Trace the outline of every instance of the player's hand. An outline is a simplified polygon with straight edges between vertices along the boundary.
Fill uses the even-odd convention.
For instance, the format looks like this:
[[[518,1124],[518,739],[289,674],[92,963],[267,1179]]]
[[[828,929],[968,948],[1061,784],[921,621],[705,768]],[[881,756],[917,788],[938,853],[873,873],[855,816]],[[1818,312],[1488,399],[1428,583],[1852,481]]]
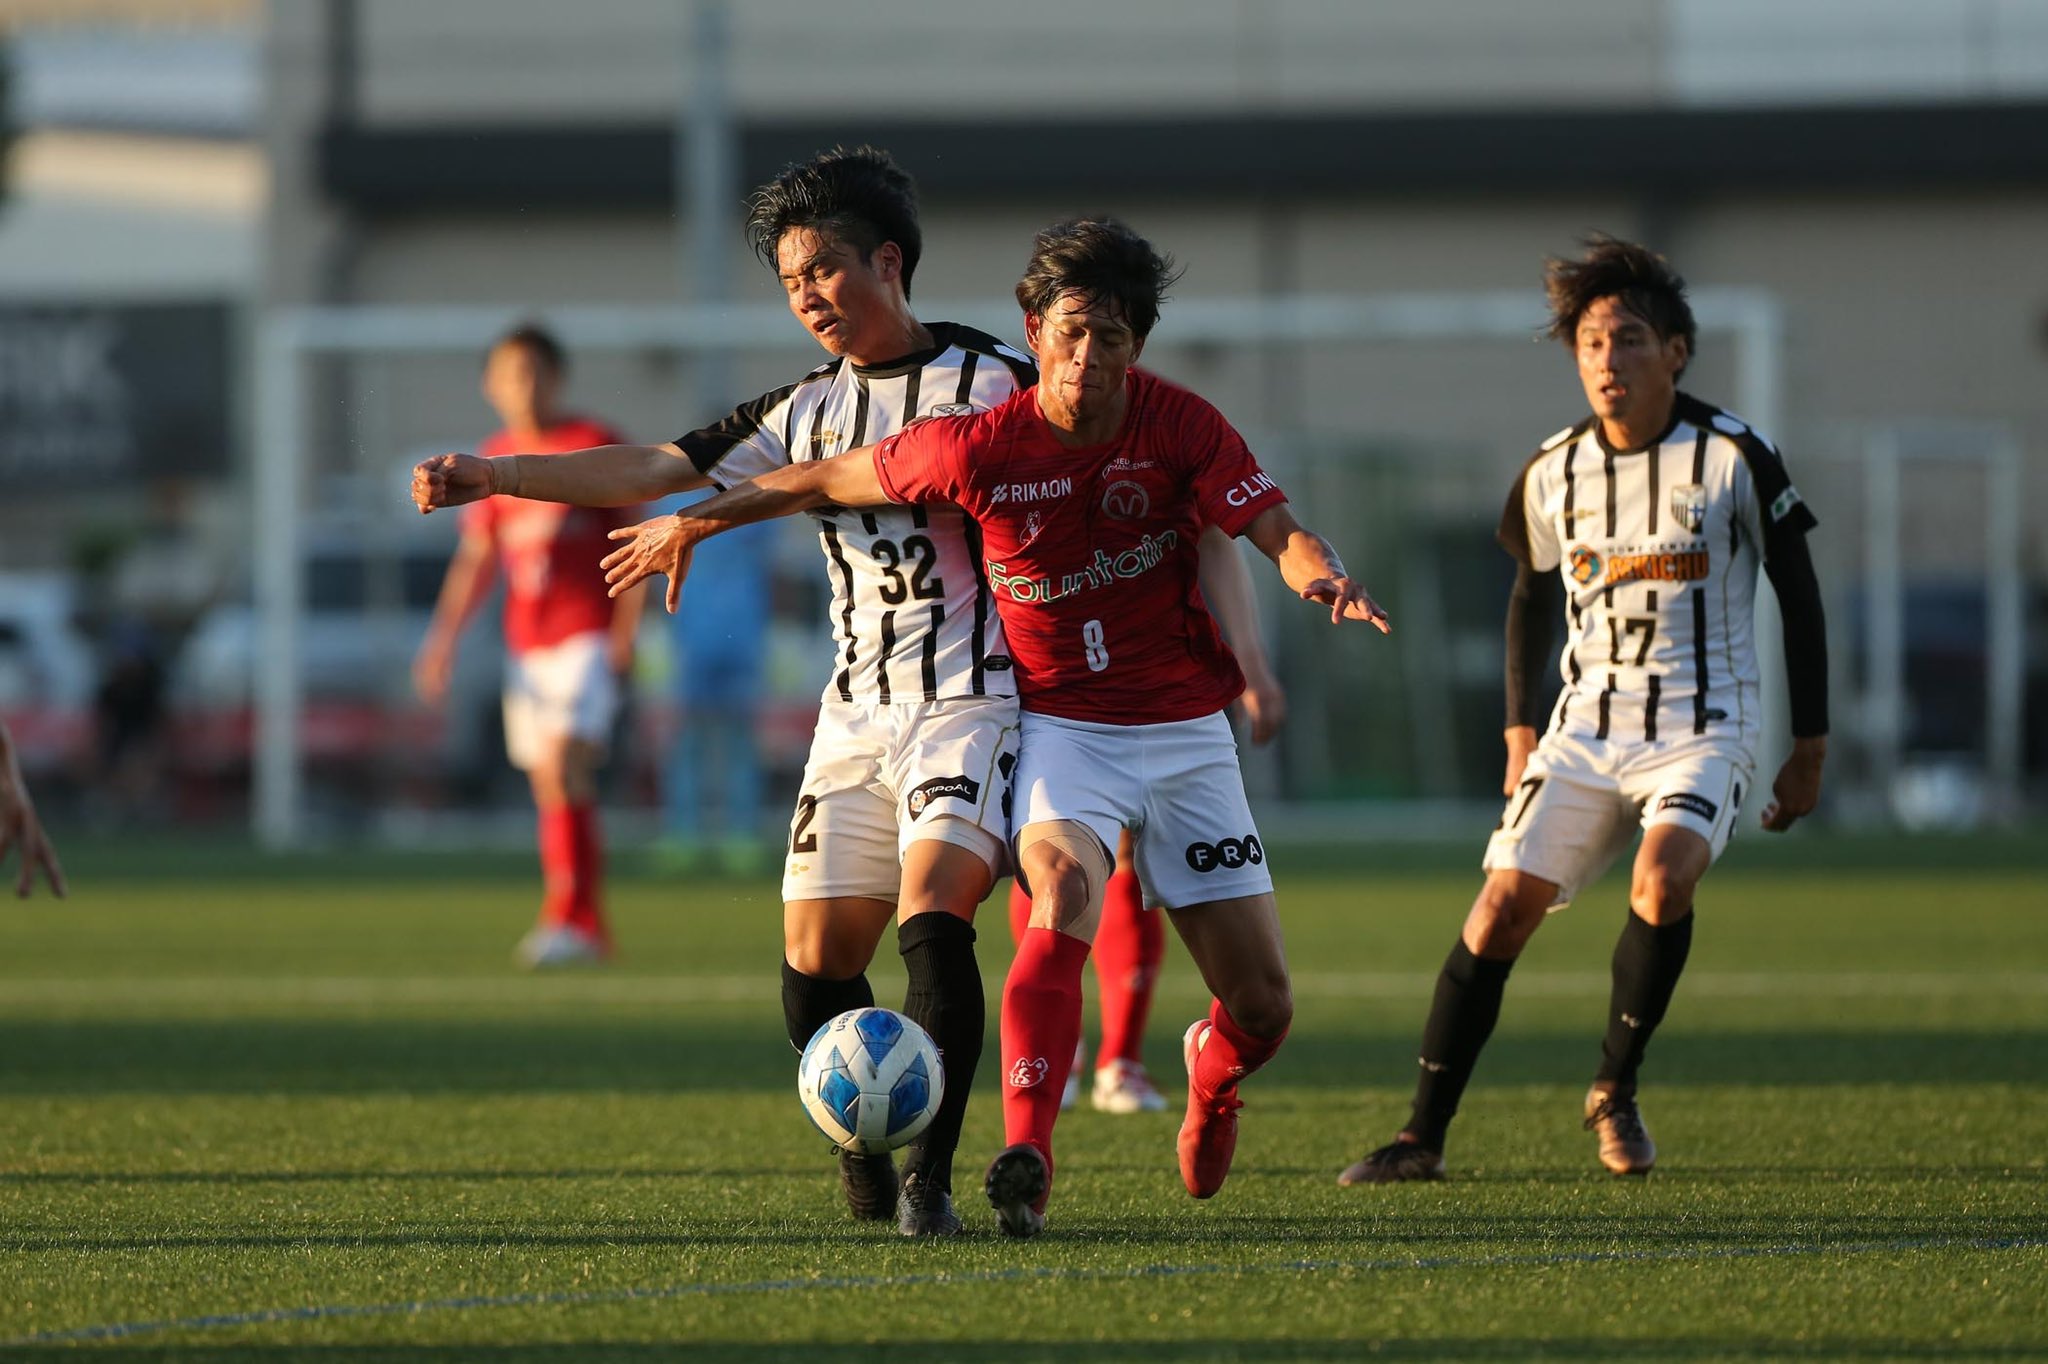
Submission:
[[[1383,634],[1391,634],[1391,626],[1385,613],[1356,580],[1348,577],[1313,579],[1301,588],[1300,597],[1331,606],[1333,624],[1346,619],[1365,621],[1374,625]]]
[[[608,585],[608,595],[616,598],[636,584],[660,574],[669,578],[664,607],[672,615],[678,610],[681,589],[696,543],[706,537],[694,528],[702,523],[675,515],[666,515],[608,533],[609,540],[624,542],[601,560]]]
[[[1538,743],[1537,731],[1531,726],[1512,726],[1503,731],[1508,755],[1503,784],[1503,796],[1512,796],[1520,786],[1528,762]]]
[[[454,656],[453,642],[431,634],[424,643],[415,659],[413,667],[413,679],[417,695],[428,705],[437,706],[447,697],[451,682]]]
[[[1783,832],[1816,807],[1821,787],[1821,777],[1826,751],[1825,737],[1795,740],[1792,753],[1778,773],[1773,786],[1774,799],[1762,815],[1762,828],[1772,832]]]
[[[1287,720],[1287,699],[1284,691],[1275,679],[1269,675],[1251,676],[1248,672],[1246,688],[1238,700],[1250,729],[1251,739],[1255,746],[1263,746],[1275,736]]]
[[[412,478],[412,497],[421,514],[426,514],[438,509],[457,506],[482,500],[493,494],[490,461],[473,455],[450,453],[433,457],[415,465]]]

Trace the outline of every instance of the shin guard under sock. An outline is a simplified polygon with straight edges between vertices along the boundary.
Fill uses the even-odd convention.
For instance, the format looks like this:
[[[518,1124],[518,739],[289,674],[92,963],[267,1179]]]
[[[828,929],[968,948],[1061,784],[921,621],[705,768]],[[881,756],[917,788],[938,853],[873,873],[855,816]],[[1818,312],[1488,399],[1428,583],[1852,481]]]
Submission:
[[[1006,1144],[1029,1143],[1052,1163],[1051,1135],[1081,1029],[1081,978],[1090,945],[1053,929],[1031,928],[1024,934],[1006,981],[1001,1008],[1001,1057],[1004,1068],[1003,1105]]]
[[[942,1101],[930,1124],[908,1148],[905,1173],[918,1172],[933,1186],[950,1190],[953,1156],[985,1037],[985,996],[974,949],[977,934],[969,922],[941,910],[915,914],[898,928],[898,942],[908,976],[903,1012],[927,1031],[940,1051],[944,1076]]]
[[[1652,1033],[1663,1019],[1689,954],[1694,918],[1690,913],[1672,924],[1652,925],[1631,910],[1613,954],[1610,1011],[1597,1081],[1631,1092],[1635,1089],[1637,1074]]]
[[[840,1013],[874,1005],[873,993],[864,973],[846,980],[837,980],[808,975],[797,970],[785,960],[782,966],[782,999],[787,1033],[794,1048],[800,1053],[818,1029]]]
[[[1460,940],[1449,953],[1439,976],[1418,1059],[1421,1069],[1408,1128],[1428,1149],[1442,1151],[1448,1125],[1455,1113],[1481,1052],[1497,1022],[1505,985],[1515,961],[1478,958]]]

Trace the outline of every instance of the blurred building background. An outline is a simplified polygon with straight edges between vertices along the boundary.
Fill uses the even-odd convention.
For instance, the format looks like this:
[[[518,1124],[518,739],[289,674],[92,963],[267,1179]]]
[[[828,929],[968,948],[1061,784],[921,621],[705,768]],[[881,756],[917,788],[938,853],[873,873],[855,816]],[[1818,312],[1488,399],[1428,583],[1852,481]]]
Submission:
[[[453,528],[406,505],[404,473],[422,453],[472,447],[491,422],[475,391],[481,340],[513,317],[556,318],[576,355],[571,397],[642,439],[667,440],[818,360],[739,234],[744,189],[826,145],[886,145],[921,182],[927,248],[914,290],[920,312],[1019,331],[1006,300],[1034,228],[1080,210],[1122,215],[1189,267],[1146,358],[1231,414],[1394,613],[1397,643],[1324,638],[1296,605],[1268,597],[1268,628],[1297,705],[1286,740],[1254,759],[1254,784],[1297,828],[1491,820],[1499,762],[1499,625],[1510,568],[1490,539],[1506,487],[1531,448],[1584,410],[1568,354],[1541,344],[1540,263],[1597,228],[1656,245],[1716,307],[1686,386],[1770,426],[1824,525],[1814,541],[1830,609],[1835,679],[1829,818],[1915,825],[2013,817],[2048,802],[2048,137],[2048,0],[1443,0],[1134,0],[1126,4],[779,0],[294,0],[201,3],[4,4],[12,137],[0,228],[0,595],[28,624],[0,623],[0,705],[38,736],[38,762],[101,818],[246,821],[252,795],[289,806],[272,835],[464,836],[468,811],[521,809],[496,745],[492,641],[473,630],[463,703],[441,718],[418,713],[405,675]],[[781,544],[766,747],[788,777],[828,660],[813,537],[793,525]],[[93,739],[107,731],[137,657],[159,671],[164,720],[133,779]],[[662,649],[651,639],[638,730],[661,724]],[[292,634],[265,634],[262,590],[287,583]],[[646,760],[617,775],[616,799],[652,808]]]

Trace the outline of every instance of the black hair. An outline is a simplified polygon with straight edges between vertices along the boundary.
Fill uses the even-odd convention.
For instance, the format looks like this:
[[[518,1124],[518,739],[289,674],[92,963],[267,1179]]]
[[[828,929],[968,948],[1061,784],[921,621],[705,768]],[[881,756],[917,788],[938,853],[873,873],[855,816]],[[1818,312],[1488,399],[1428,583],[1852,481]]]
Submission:
[[[552,331],[537,322],[523,322],[506,331],[492,346],[486,356],[506,346],[522,346],[550,367],[555,374],[563,375],[567,368],[567,353]]]
[[[1630,312],[1644,319],[1662,340],[1681,335],[1686,340],[1688,360],[1696,347],[1697,326],[1686,296],[1686,283],[1664,258],[1645,246],[1596,232],[1583,240],[1584,253],[1576,259],[1548,258],[1543,279],[1552,318],[1546,334],[1570,348],[1575,348],[1577,327],[1585,311],[1600,298],[1615,297]]]
[[[772,268],[777,265],[777,248],[785,232],[805,227],[853,246],[866,263],[883,242],[895,242],[902,255],[901,277],[906,298],[922,251],[915,182],[884,150],[865,145],[851,149],[838,147],[784,168],[775,178],[758,188],[748,200],[747,234],[755,253]]]
[[[1042,318],[1063,297],[1074,294],[1090,305],[1110,305],[1119,310],[1137,338],[1145,338],[1156,323],[1168,290],[1182,275],[1181,267],[1122,222],[1107,216],[1070,219],[1052,225],[1037,233],[1025,271],[1016,288],[1016,299],[1027,314]]]

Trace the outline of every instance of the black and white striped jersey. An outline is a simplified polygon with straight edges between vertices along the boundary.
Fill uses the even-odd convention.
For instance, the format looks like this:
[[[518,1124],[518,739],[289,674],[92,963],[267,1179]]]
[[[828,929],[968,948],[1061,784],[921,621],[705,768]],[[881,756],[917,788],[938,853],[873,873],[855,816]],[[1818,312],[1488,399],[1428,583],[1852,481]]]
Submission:
[[[838,664],[826,687],[826,700],[896,702],[1016,694],[1014,675],[987,589],[977,529],[956,507],[886,505],[872,508],[823,508],[812,513],[828,563]],[[715,425],[676,439],[680,449],[721,489],[788,463],[821,459],[879,441],[921,418],[988,409],[1037,381],[1030,357],[975,329],[943,322],[926,324],[933,345],[884,365],[862,366],[838,357],[796,382],[745,404]]]
[[[1503,511],[1500,542],[1534,571],[1558,570],[1565,590],[1568,631],[1560,662],[1565,684],[1549,722],[1550,731],[1614,741],[1658,741],[1689,735],[1720,735],[1756,744],[1762,721],[1753,621],[1758,569],[1778,535],[1803,532],[1816,524],[1773,446],[1741,419],[1680,393],[1669,430],[1642,450],[1612,450],[1592,416],[1548,439],[1525,467]]]

